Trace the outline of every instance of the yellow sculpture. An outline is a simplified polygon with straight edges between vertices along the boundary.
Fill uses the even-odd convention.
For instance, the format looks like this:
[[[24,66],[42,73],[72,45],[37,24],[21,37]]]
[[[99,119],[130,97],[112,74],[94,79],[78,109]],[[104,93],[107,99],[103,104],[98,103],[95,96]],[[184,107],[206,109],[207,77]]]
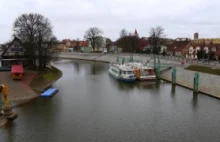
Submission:
[[[6,85],[2,84],[3,85],[0,85],[0,99],[4,99],[4,104],[2,104],[6,106],[4,108],[0,108],[1,109],[3,110],[3,116],[5,117],[9,120],[15,120],[13,119],[17,118],[17,113],[12,112],[12,109],[9,105],[8,89],[8,87]],[[1,96],[1,94],[3,94],[4,98]]]
[[[9,108],[9,104],[8,91],[8,87],[6,85],[2,84],[1,86],[0,84],[0,94],[3,93],[5,102],[5,108]]]

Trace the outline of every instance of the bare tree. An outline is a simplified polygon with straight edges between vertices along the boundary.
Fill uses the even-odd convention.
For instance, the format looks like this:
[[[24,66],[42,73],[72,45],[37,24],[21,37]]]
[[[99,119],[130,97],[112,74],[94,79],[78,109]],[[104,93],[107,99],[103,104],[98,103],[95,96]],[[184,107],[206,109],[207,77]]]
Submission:
[[[75,41],[74,49],[75,51],[79,51],[80,49],[80,39],[79,38],[75,38],[77,39],[73,41]]]
[[[27,53],[26,53],[31,61],[30,63],[36,67],[37,65],[41,69],[45,68],[47,64],[48,63],[51,55],[50,50],[51,52],[52,44],[57,39],[53,35],[52,27],[48,19],[46,18],[42,15],[34,13],[29,13],[31,14],[23,14],[16,19],[14,23],[14,35],[20,39],[24,44],[26,48]]]
[[[102,37],[103,31],[100,29],[96,27],[92,27],[88,29],[85,33],[84,38],[90,41],[91,45],[93,49],[94,52],[95,50],[95,46],[98,45],[99,45],[100,41],[100,37]]]
[[[118,46],[122,48],[123,52],[127,52],[132,53],[136,52],[140,42],[140,40],[138,36],[126,36],[119,38],[116,42]]]
[[[112,40],[110,38],[106,38],[106,45],[108,45],[112,43]]]
[[[120,37],[123,37],[128,36],[128,33],[126,29],[122,29],[120,32]]]
[[[95,48],[96,46],[98,51],[99,51],[99,48],[103,45],[104,41],[104,38],[102,37],[98,37],[95,44]]]
[[[131,32],[129,32],[128,36],[132,36],[135,35]]]
[[[151,46],[152,44],[153,50],[153,54],[155,54],[159,53],[160,49],[159,48],[159,43],[160,45],[163,41],[164,36],[165,38],[164,29],[162,27],[158,26],[150,28],[150,30],[149,35],[150,33],[149,39]]]

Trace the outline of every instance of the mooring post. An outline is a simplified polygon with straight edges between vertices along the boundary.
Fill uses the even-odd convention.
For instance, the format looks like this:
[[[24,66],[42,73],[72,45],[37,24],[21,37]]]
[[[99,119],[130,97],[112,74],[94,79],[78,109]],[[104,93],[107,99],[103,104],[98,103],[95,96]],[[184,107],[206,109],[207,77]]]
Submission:
[[[125,60],[123,56],[122,60],[122,64],[124,64],[124,60]]]
[[[197,71],[194,75],[194,86],[193,91],[197,93],[198,93],[199,89],[199,73]]]
[[[158,56],[158,67],[160,70],[160,60]]]
[[[172,73],[172,84],[176,84],[176,68],[174,66]]]
[[[119,63],[119,56],[117,56],[117,60],[116,58],[117,63]]]
[[[156,70],[156,75],[157,79],[160,79],[160,69],[157,65]]]
[[[153,56],[154,60],[154,68],[156,71],[156,60],[155,55]]]

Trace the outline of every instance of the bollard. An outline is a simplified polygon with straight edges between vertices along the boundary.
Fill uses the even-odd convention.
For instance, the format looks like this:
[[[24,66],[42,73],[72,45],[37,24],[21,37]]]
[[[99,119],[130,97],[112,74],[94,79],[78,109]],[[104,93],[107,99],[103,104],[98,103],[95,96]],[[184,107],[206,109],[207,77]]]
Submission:
[[[119,56],[117,56],[117,60],[116,58],[117,63],[119,63]]]
[[[157,79],[160,79],[160,69],[157,65],[156,70],[156,75]]]
[[[122,64],[124,64],[124,60],[126,59],[122,58]]]
[[[199,89],[199,73],[197,71],[194,76],[194,84],[193,91],[197,93],[198,93]]]
[[[173,68],[172,75],[172,84],[176,84],[176,68]]]
[[[154,69],[156,69],[156,59],[154,55]]]
[[[158,57],[158,67],[160,70],[160,59]]]

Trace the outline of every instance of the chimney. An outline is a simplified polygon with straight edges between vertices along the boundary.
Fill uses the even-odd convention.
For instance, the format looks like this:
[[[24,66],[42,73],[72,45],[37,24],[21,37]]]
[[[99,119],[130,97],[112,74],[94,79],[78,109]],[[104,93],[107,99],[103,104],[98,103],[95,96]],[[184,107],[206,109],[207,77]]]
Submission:
[[[198,33],[194,33],[194,39],[198,39],[199,38],[199,34]]]

